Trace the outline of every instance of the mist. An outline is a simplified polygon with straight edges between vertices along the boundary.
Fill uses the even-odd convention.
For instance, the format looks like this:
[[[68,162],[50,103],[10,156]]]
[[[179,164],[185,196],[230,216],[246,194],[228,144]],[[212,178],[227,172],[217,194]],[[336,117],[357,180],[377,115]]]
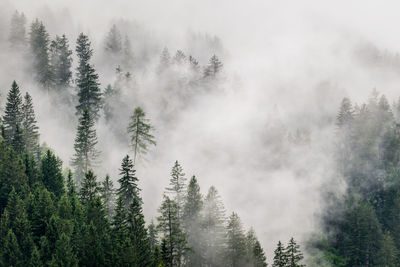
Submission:
[[[23,92],[28,91],[32,94],[41,135],[40,139],[56,151],[66,167],[70,164],[77,124],[74,105],[64,105],[62,110],[50,95],[38,87],[24,68],[23,61],[8,51],[7,43],[9,22],[14,10],[24,12],[29,24],[36,18],[42,20],[51,36],[66,34],[73,49],[79,32],[83,32],[89,35],[94,51],[93,63],[99,74],[102,89],[116,81],[115,67],[104,58],[104,40],[112,24],[118,25],[124,35],[129,36],[137,62],[142,62],[146,67],[137,66],[131,83],[123,85],[124,102],[119,112],[121,116],[110,124],[102,119],[96,124],[101,154],[96,172],[101,181],[108,172],[116,185],[122,158],[128,153],[132,154],[126,129],[130,115],[137,105],[143,107],[156,130],[157,146],[138,162],[136,167],[143,198],[146,221],[155,218],[175,159],[181,163],[188,178],[196,174],[204,195],[212,184],[219,190],[229,215],[233,211],[238,213],[246,227],[253,226],[270,260],[278,240],[288,240],[292,235],[302,243],[320,229],[320,217],[325,207],[324,192],[344,193],[346,187],[342,177],[335,170],[335,163],[332,156],[336,114],[342,97],[349,97],[357,102],[365,101],[374,87],[390,98],[399,98],[400,68],[389,64],[379,64],[369,59],[371,51],[385,52],[394,55],[400,50],[400,37],[396,30],[400,20],[396,11],[400,4],[394,1],[380,3],[373,1],[337,1],[328,4],[317,1],[180,1],[67,1],[12,1],[2,0],[0,4],[0,104],[4,107],[5,97],[13,80],[18,82]],[[224,65],[223,79],[213,90],[197,93],[187,101],[174,97],[173,92],[164,90],[169,81],[157,78],[152,71],[156,68],[161,51],[166,46],[172,55],[179,49],[199,60],[200,65],[205,66],[212,54],[218,54]],[[77,66],[74,56],[73,70]]]

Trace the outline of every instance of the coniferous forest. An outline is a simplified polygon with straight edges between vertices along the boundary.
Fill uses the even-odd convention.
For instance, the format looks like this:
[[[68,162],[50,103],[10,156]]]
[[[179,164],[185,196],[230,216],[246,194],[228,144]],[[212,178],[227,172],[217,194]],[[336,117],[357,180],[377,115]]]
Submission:
[[[400,101],[398,87],[400,80],[400,47],[368,37],[369,23],[357,22],[361,33],[352,33],[317,22],[323,21],[299,10],[291,15],[309,19],[304,25],[295,19],[257,12],[252,5],[232,7],[234,15],[209,13],[202,21],[208,31],[215,30],[221,37],[208,32],[195,23],[199,30],[183,27],[181,22],[194,23],[186,17],[165,18],[160,11],[165,3],[140,18],[147,4],[119,2],[120,8],[106,1],[91,2],[94,14],[77,12],[77,4],[42,0],[43,7],[24,1],[20,3],[4,2],[0,6],[0,266],[74,266],[235,267],[372,266],[389,267],[400,266]],[[202,3],[197,8],[209,11],[215,4]],[[277,15],[288,7],[277,3]],[[132,18],[123,9],[134,11],[138,18]],[[180,10],[183,5],[172,3],[170,8]],[[233,34],[234,21],[242,21]],[[112,18],[102,14],[109,7]],[[244,15],[248,7],[255,16]],[[317,6],[315,12],[327,12]]]

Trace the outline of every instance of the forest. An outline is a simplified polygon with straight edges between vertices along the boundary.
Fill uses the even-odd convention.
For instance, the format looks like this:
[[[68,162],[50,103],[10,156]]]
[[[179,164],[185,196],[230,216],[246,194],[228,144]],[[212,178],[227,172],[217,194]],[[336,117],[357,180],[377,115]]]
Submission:
[[[265,16],[254,11],[254,18],[238,19],[248,9],[242,5],[231,7],[235,16],[210,13],[201,20],[221,35],[176,26],[186,22],[202,28],[187,17],[176,17],[162,27],[164,17],[153,10],[146,13],[151,18],[131,20],[119,15],[123,9],[101,1],[98,6],[109,7],[112,17],[96,14],[79,14],[77,4],[63,4],[41,0],[44,5],[3,2],[0,7],[0,266],[48,266],[261,267],[368,266],[391,267],[400,266],[400,100],[398,90],[400,59],[395,46],[368,36],[368,32],[347,35],[344,30],[322,24],[315,27],[322,19],[311,20],[311,26],[283,16],[287,10],[284,4],[275,6],[280,17],[268,12],[270,27],[257,21]],[[143,11],[141,3],[126,5],[138,8],[136,15]],[[282,30],[276,32],[276,24],[287,19],[290,23],[279,24]],[[232,32],[233,21],[239,21],[236,32]],[[198,7],[210,10],[205,2]],[[243,36],[255,37],[244,42]],[[208,19],[216,15],[221,21]]]

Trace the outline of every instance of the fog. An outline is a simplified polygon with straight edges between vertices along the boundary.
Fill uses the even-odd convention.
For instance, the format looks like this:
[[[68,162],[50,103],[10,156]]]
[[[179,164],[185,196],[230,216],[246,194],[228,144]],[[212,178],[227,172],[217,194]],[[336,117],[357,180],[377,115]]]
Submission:
[[[400,49],[398,3],[394,1],[337,1],[328,3],[320,1],[195,1],[191,0],[149,1],[58,1],[0,0],[0,38],[2,42],[0,54],[0,104],[4,107],[4,99],[13,79],[17,80],[23,92],[32,91],[42,142],[46,142],[64,160],[64,167],[68,166],[72,156],[77,120],[74,116],[75,106],[60,110],[48,94],[38,88],[24,69],[24,63],[9,53],[6,43],[10,18],[15,9],[25,13],[29,24],[35,18],[42,19],[51,37],[65,33],[73,50],[77,36],[82,31],[88,34],[94,49],[94,65],[99,74],[102,88],[115,82],[114,67],[104,60],[103,41],[112,24],[125,25],[124,32],[130,35],[136,57],[148,57],[147,69],[138,68],[134,75],[134,82],[125,88],[125,102],[131,113],[136,105],[142,105],[156,129],[155,135],[158,145],[136,165],[144,202],[144,211],[148,221],[155,216],[165,187],[168,183],[170,170],[176,159],[181,163],[188,178],[195,173],[204,194],[211,184],[218,189],[229,213],[236,211],[247,228],[253,226],[270,260],[278,239],[285,242],[292,236],[304,243],[311,234],[319,229],[319,216],[324,208],[323,192],[330,191],[341,194],[345,187],[341,177],[336,174],[331,151],[334,147],[335,117],[342,97],[349,97],[358,102],[365,101],[373,88],[391,98],[399,98],[400,67],[368,60],[370,47],[395,55]],[[165,46],[173,55],[178,48],[196,57],[203,66],[215,52],[224,62],[224,80],[211,92],[199,94],[186,103],[161,90],[166,82],[155,77],[150,70],[158,64],[159,55]],[[108,172],[117,186],[119,165],[124,155],[132,152],[128,145],[126,132],[120,132],[120,138],[109,128],[127,129],[127,117],[122,117],[110,126],[102,119],[97,126],[99,145],[102,155],[96,172],[101,180]],[[160,94],[168,101],[172,118],[167,122],[162,119]],[[287,136],[295,134],[298,129],[310,133],[306,141],[292,142]],[[213,44],[206,41],[215,37],[220,40]]]

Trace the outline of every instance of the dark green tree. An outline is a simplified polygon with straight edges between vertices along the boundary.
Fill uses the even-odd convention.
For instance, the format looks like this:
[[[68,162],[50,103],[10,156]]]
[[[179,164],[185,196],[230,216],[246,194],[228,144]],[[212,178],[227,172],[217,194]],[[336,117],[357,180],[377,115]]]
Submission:
[[[77,39],[77,43],[76,50],[79,61],[76,75],[77,77],[76,82],[78,89],[78,97],[79,103],[76,107],[78,115],[83,115],[86,109],[89,111],[91,117],[96,121],[99,117],[99,111],[102,105],[101,91],[99,85],[98,76],[94,68],[90,63],[93,51],[90,47],[91,44],[87,36],[81,33]]]
[[[286,252],[284,247],[280,240],[277,245],[277,247],[274,252],[274,257],[272,267],[284,267],[288,266],[288,260]]]
[[[104,181],[102,183],[100,189],[101,198],[103,203],[103,205],[107,215],[107,218],[110,219],[113,217],[114,213],[114,209],[115,191],[113,186],[113,182],[111,180],[109,175],[107,174]]]
[[[97,142],[97,136],[93,118],[89,111],[90,110],[85,109],[82,115],[79,120],[79,124],[77,128],[77,133],[74,146],[75,152],[74,156],[71,163],[75,168],[75,179],[78,185],[82,181],[83,177],[94,165],[96,159],[99,155],[99,153],[96,149]]]
[[[94,174],[92,170],[89,170],[86,174],[81,186],[80,193],[80,199],[81,201],[84,205],[95,199],[95,198],[98,194],[100,190],[100,187],[98,181],[97,183],[97,178]]]
[[[183,258],[187,251],[187,239],[186,235],[183,231],[178,215],[178,207],[175,201],[164,195],[163,201],[159,210],[160,214],[158,218],[158,223],[159,223],[157,227],[162,236],[165,241],[164,248],[162,246],[162,252],[165,265],[170,267],[175,266],[181,266]]]
[[[70,241],[70,238],[64,233],[62,233],[57,241],[55,245],[55,252],[52,257],[52,259],[49,265],[50,266],[57,266],[74,267],[78,266],[78,261],[75,254],[74,254],[72,245]]]
[[[134,158],[133,162],[136,163],[136,156],[140,154],[145,154],[148,150],[150,145],[156,145],[155,138],[151,133],[154,129],[147,118],[145,112],[140,107],[136,107],[134,111],[132,116],[130,118],[130,122],[128,128],[128,132],[131,136],[131,144],[134,151]]]
[[[295,241],[293,237],[292,237],[289,242],[285,250],[286,258],[287,261],[286,264],[287,267],[301,267],[306,266],[301,264],[302,258],[303,260],[303,255],[301,251],[300,252],[300,247]]]
[[[62,168],[60,160],[48,149],[41,162],[41,179],[46,188],[51,192],[53,192],[58,199],[61,195],[65,192],[64,185],[64,181],[62,173]]]
[[[138,179],[135,175],[135,172],[133,163],[129,156],[130,155],[126,155],[122,161],[120,172],[120,178],[118,181],[120,185],[119,189],[117,191],[118,197],[122,199],[125,208],[127,211],[129,207],[134,199],[137,198],[141,201],[139,197],[139,192],[140,190],[137,185]]]
[[[15,81],[13,81],[11,88],[7,96],[7,101],[3,118],[4,135],[3,136],[5,140],[8,145],[12,145],[12,142],[17,131],[17,127],[21,127],[22,121],[22,98],[20,92],[19,87]]]
[[[35,157],[39,158],[39,135],[37,123],[35,116],[34,107],[33,108],[32,97],[26,92],[22,106],[21,116],[22,114],[22,135],[24,143],[25,150],[30,154],[35,156]]]

